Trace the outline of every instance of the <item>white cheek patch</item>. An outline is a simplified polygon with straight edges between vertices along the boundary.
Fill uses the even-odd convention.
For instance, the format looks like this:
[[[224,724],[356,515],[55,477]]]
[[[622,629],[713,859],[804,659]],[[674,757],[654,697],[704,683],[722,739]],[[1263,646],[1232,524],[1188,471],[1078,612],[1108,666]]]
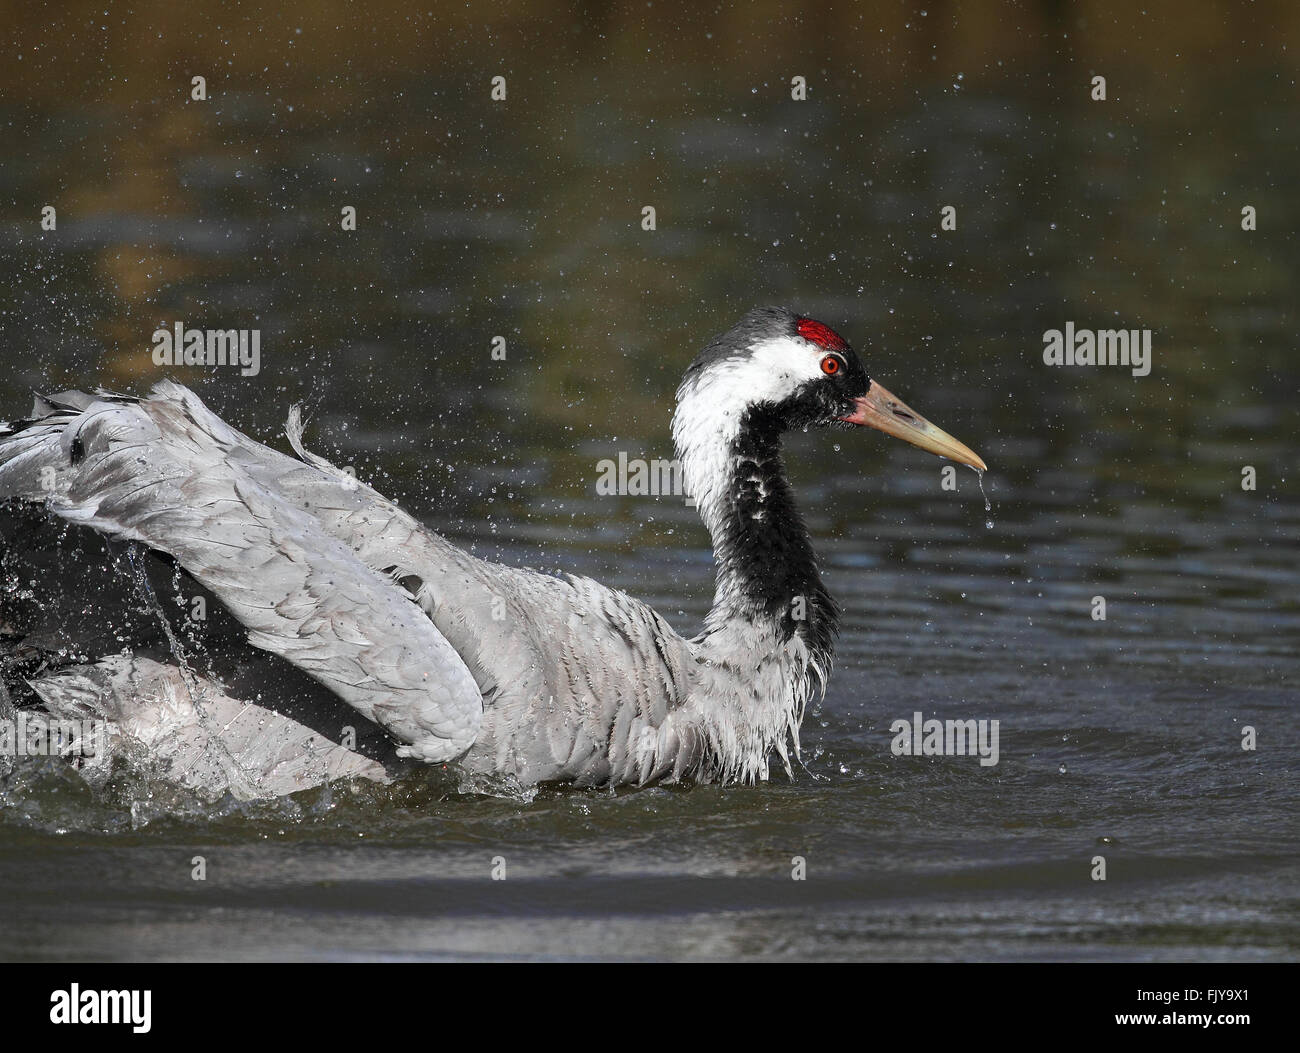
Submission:
[[[760,402],[779,403],[794,395],[803,385],[823,377],[820,366],[824,352],[798,337],[780,337],[752,345],[747,355],[719,361],[681,387],[673,425],[674,441],[683,465],[687,488],[711,529],[732,468],[730,449],[747,409]]]
[[[805,384],[822,376],[820,365],[822,354],[800,337],[779,337],[751,346],[749,356],[725,360],[701,377],[701,387],[708,387],[710,396],[730,406],[741,407],[764,402],[779,403],[792,396]]]
[[[748,407],[761,403],[779,403],[792,396],[807,383],[823,378],[820,364],[823,353],[802,339],[793,337],[779,337],[750,346],[748,355],[719,361],[697,377],[691,386],[681,390],[675,430],[679,438],[699,440],[710,434],[729,440],[737,433],[740,421]]]

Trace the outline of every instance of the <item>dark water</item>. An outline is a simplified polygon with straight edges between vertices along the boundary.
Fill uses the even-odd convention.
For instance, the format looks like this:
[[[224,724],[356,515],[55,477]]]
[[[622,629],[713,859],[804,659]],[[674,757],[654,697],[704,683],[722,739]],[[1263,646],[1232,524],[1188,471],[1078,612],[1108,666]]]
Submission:
[[[614,794],[545,790],[530,802],[463,796],[438,772],[386,789],[335,788],[268,805],[204,807],[127,777],[97,795],[60,767],[24,761],[0,783],[0,953],[9,958],[563,957],[1293,959],[1300,944],[1300,699],[1295,297],[1300,268],[1295,13],[1283,4],[1137,16],[1065,4],[908,8],[883,16],[812,9],[799,20],[724,5],[716,15],[661,3],[650,16],[587,5],[568,21],[529,6],[416,18],[382,2],[343,25],[285,4],[264,20],[235,8],[168,18],[162,4],[104,17],[99,6],[69,4],[51,32],[37,15],[11,11],[17,50],[0,78],[0,276],[1,416],[25,412],[31,389],[97,384],[139,390],[163,373],[149,361],[150,334],[161,323],[263,330],[259,375],[179,373],[231,421],[260,438],[274,438],[291,400],[311,407],[309,441],[481,555],[594,576],[651,602],[684,632],[697,626],[711,595],[707,536],[681,499],[596,496],[598,460],[667,455],[672,391],[697,346],[756,303],[785,302],[838,328],[860,349],[872,375],[985,456],[991,513],[969,471],[944,491],[940,462],[874,434],[793,436],[788,461],[845,622],[828,698],[804,725],[805,770],[759,788],[655,788]],[[1065,325],[1153,330],[1151,373],[1042,364],[1043,331]],[[914,714],[1000,721],[1000,760],[894,757],[889,723]],[[208,103],[186,102],[190,75],[212,70]],[[487,79],[507,75],[507,102],[489,102]],[[788,99],[793,74],[810,78],[808,102]],[[1096,72],[1109,75],[1107,102],[1087,98]],[[58,207],[58,232],[38,230],[42,205]],[[358,207],[359,230],[339,231],[341,205]],[[958,230],[939,231],[942,205],[958,208]],[[657,207],[658,230],[639,229],[645,204]],[[1257,209],[1258,230],[1241,230],[1241,206]],[[207,859],[208,880],[191,881],[192,857]]]

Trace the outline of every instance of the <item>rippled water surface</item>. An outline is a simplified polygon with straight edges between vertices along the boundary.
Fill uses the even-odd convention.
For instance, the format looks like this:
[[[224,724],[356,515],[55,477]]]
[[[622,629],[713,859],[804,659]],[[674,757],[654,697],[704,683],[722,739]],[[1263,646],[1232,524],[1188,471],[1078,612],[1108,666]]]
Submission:
[[[78,385],[140,390],[163,373],[149,359],[149,335],[160,322],[262,328],[260,375],[180,375],[244,431],[276,442],[290,401],[310,407],[309,441],[479,555],[593,576],[649,601],[683,632],[698,626],[712,594],[708,537],[681,498],[598,497],[596,462],[610,456],[665,456],[675,382],[699,345],[754,304],[780,301],[829,322],[856,343],[872,375],[986,458],[990,512],[970,471],[943,490],[940,462],[874,433],[793,435],[789,468],[845,621],[829,694],[803,726],[804,769],[756,788],[678,787],[602,793],[545,788],[530,802],[460,794],[452,774],[433,771],[383,790],[336,787],[272,804],[200,806],[126,774],[100,793],[58,764],[23,761],[0,780],[0,954],[13,958],[700,957],[1284,959],[1300,946],[1300,692],[1295,307],[1300,136],[1295,118],[1296,17],[1286,5],[1254,5],[1271,32],[1239,33],[1229,4],[1133,24],[1070,4],[977,12],[959,27],[945,5],[878,24],[830,10],[798,21],[656,4],[662,23],[591,10],[571,27],[523,4],[485,29],[464,12],[429,23],[377,3],[366,22],[340,28],[291,3],[265,23],[212,15],[145,33],[165,8],[145,2],[127,17],[69,4],[64,48],[90,48],[89,77],[69,71],[33,16],[1,77],[1,416],[25,413],[32,390]],[[1071,321],[1081,328],[1151,328],[1152,373],[1045,367],[1041,334]],[[893,756],[889,723],[914,714],[1000,721],[1000,761]],[[215,68],[209,103],[184,103],[191,68]],[[1112,71],[1110,100],[1092,103],[1085,85],[1099,63]],[[805,104],[788,100],[789,76],[804,71],[815,87]],[[508,73],[509,105],[489,103],[486,79]],[[35,218],[45,203],[59,206],[58,234],[39,232]],[[337,230],[341,204],[359,207],[357,233]],[[958,207],[958,231],[939,232],[938,208]],[[814,27],[828,57],[809,63],[805,42]],[[659,230],[640,230],[642,205],[658,207]],[[1258,209],[1258,230],[1239,229],[1245,204]],[[492,336],[506,336],[507,360],[491,360]],[[207,859],[208,880],[190,880],[193,857]]]

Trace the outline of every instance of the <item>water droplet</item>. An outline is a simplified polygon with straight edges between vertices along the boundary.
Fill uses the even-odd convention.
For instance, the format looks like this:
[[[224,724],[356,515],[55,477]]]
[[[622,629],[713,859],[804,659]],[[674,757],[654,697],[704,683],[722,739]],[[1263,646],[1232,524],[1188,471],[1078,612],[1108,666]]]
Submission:
[[[979,469],[975,469],[976,471],[981,493],[985,500],[985,512],[991,511],[991,502],[985,490],[984,481],[985,472]]]
[[[985,490],[984,479],[985,471],[978,469],[973,469],[976,471],[981,493],[984,497],[985,503],[985,512],[991,511],[991,502]],[[994,521],[990,518],[986,520],[985,525],[987,529],[993,529],[994,525]]]
[[[1059,766],[1058,770],[1059,774],[1063,775],[1067,774],[1067,766],[1063,761]]]

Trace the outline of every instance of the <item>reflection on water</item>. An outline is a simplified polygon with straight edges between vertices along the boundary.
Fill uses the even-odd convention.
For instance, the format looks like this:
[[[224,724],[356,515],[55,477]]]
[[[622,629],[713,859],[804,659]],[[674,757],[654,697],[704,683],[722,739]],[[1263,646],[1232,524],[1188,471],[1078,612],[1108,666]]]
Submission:
[[[989,514],[973,474],[942,490],[939,463],[875,435],[794,435],[790,468],[846,619],[835,679],[803,733],[808,771],[758,790],[660,789],[613,795],[545,791],[531,804],[458,798],[437,773],[385,791],[334,790],[272,805],[201,809],[127,785],[97,797],[60,769],[22,764],[0,787],[0,929],[13,956],[331,955],[569,954],[1277,958],[1294,945],[1297,658],[1295,297],[1297,281],[1294,5],[1207,4],[1138,18],[1100,4],[952,5],[919,14],[726,6],[715,15],[668,3],[635,17],[592,2],[570,26],[539,5],[504,6],[486,27],[466,9],[429,21],[369,3],[364,26],[283,4],[267,23],[139,4],[126,16],[72,3],[55,20],[10,11],[20,46],[0,74],[2,347],[0,414],[25,412],[30,389],[95,384],[136,390],[155,378],[149,335],[161,324],[261,329],[262,373],[183,373],[211,404],[253,435],[276,435],[289,401],[307,401],[316,444],[479,554],[589,574],[638,594],[689,631],[707,608],[711,575],[705,533],[681,499],[598,497],[596,463],[607,456],[667,456],[672,392],[695,348],[753,304],[782,301],[825,319],[856,342],[873,376],[986,457]],[[998,767],[891,756],[889,722],[916,712],[1002,721]],[[1044,366],[1042,333],[1066,324],[1153,330],[1153,371]],[[193,907],[187,860],[200,850],[212,858],[219,925]],[[1107,103],[1089,101],[1085,84],[1098,69],[1110,78]],[[190,76],[208,71],[211,100],[186,102]],[[507,103],[490,103],[486,81],[500,71],[510,83]],[[510,860],[510,881],[482,881],[496,853]],[[810,78],[808,102],[788,99],[791,75]],[[792,856],[808,859],[809,881],[788,881]],[[57,233],[38,230],[43,205],[58,208]],[[957,208],[957,231],[939,231],[940,206]],[[1110,861],[1105,885],[1088,878],[1096,854]],[[1259,729],[1260,750],[1240,750],[1243,725]],[[358,208],[357,232],[339,230],[342,206]],[[1257,208],[1258,230],[1241,231],[1241,206]],[[645,204],[656,206],[658,230],[640,230]]]

